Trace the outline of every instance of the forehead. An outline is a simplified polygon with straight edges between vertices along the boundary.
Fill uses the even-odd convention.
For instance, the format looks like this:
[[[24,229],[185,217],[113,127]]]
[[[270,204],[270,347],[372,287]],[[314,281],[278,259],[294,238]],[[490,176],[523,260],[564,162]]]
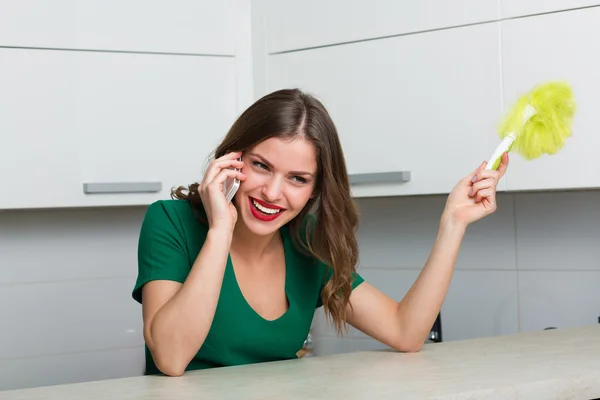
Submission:
[[[315,172],[317,168],[316,151],[315,145],[311,142],[302,137],[296,137],[291,139],[287,138],[270,138],[253,147],[249,152],[257,154],[265,158],[277,169],[290,170],[300,170],[308,172]]]

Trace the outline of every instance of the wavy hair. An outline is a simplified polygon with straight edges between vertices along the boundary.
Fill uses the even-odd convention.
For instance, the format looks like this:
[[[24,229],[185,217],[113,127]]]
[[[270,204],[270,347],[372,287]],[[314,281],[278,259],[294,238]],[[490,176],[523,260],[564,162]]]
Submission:
[[[266,95],[258,100],[240,115],[212,156],[218,158],[232,151],[245,151],[265,140],[275,137],[290,139],[302,137],[312,142],[317,150],[317,170],[314,194],[300,213],[289,224],[291,235],[297,247],[302,251],[326,264],[330,270],[324,275],[324,285],[320,295],[327,318],[334,321],[336,331],[340,333],[347,328],[347,311],[352,290],[352,282],[358,261],[358,246],[355,233],[358,226],[358,211],[350,192],[350,187],[345,160],[336,127],[323,104],[314,97],[297,89],[284,89]],[[188,186],[175,189],[172,194],[174,198],[187,200],[195,207],[197,216],[202,217],[202,204],[198,191],[198,182]]]

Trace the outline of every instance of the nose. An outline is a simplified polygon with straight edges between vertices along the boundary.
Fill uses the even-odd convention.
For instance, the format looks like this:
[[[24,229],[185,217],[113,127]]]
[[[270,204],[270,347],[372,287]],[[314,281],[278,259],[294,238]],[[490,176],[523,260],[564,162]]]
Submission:
[[[269,202],[274,203],[281,199],[282,195],[282,184],[281,180],[276,177],[273,177],[267,181],[266,181],[262,188],[262,193],[265,200]]]

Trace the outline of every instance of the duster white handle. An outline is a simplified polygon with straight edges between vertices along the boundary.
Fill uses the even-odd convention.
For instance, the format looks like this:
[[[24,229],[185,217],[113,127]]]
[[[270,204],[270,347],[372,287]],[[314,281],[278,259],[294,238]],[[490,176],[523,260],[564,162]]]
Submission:
[[[516,138],[516,134],[511,133],[505,137],[498,146],[488,161],[485,169],[488,170],[494,169],[494,166],[497,160],[501,157],[503,153],[508,151]]]

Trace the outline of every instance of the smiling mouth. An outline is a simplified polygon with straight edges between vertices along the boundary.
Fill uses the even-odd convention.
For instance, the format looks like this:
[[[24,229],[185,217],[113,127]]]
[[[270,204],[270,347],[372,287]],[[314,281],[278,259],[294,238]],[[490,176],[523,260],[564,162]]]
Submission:
[[[269,221],[274,219],[278,217],[286,209],[276,206],[267,204],[249,196],[249,200],[251,207],[252,214],[257,218],[264,221]]]
[[[260,202],[254,198],[250,198],[253,206],[259,211],[265,214],[270,215],[274,215],[279,213],[284,210],[283,208],[276,206],[268,206],[264,203]]]

